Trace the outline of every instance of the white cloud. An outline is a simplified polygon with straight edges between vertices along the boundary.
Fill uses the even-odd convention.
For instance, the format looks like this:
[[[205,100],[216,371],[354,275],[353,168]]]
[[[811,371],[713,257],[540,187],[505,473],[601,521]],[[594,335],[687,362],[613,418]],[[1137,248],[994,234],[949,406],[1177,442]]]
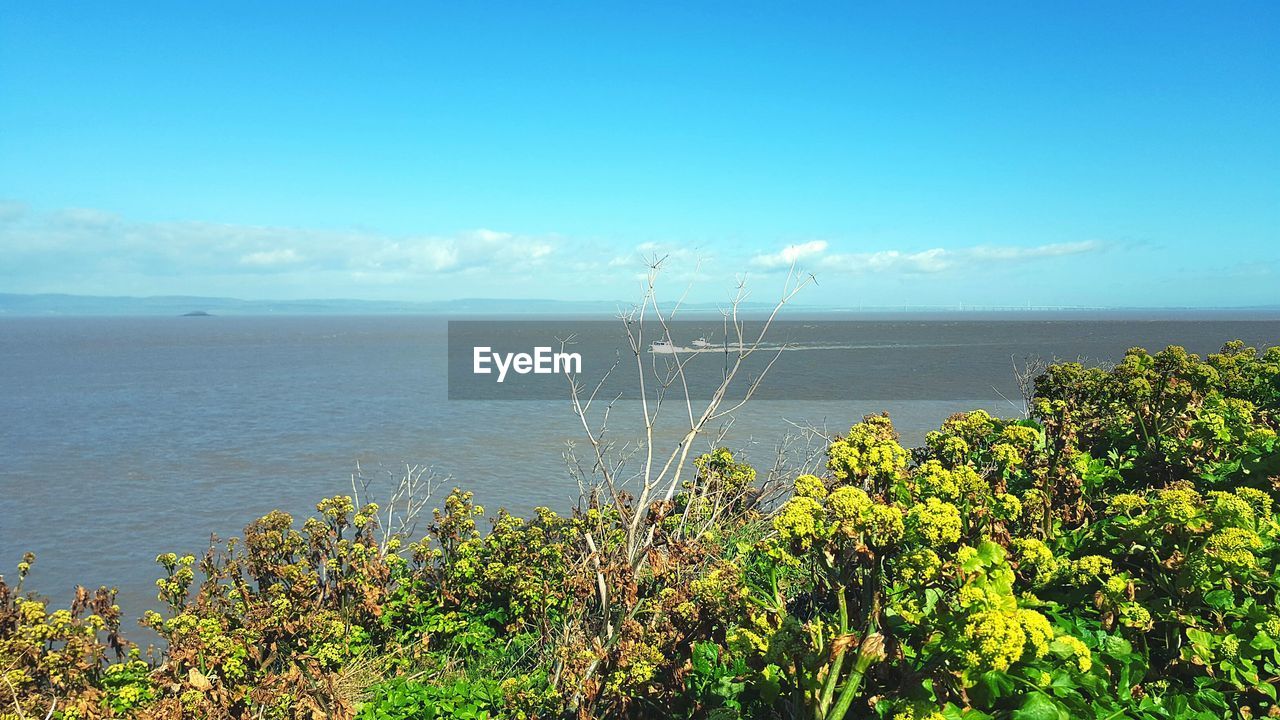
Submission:
[[[1018,261],[1042,258],[1057,257],[1079,254],[1100,250],[1102,246],[1098,241],[1091,240],[1077,242],[1048,244],[1030,247],[1012,246],[978,246],[967,250],[969,256],[976,260],[1011,261]]]
[[[823,240],[816,240],[803,243],[788,245],[778,252],[756,255],[751,259],[751,263],[756,266],[768,269],[789,268],[803,259],[820,255],[828,249],[828,243]]]
[[[0,286],[15,292],[81,292],[95,294],[149,294],[171,292],[248,297],[378,297],[414,299],[448,297],[590,297],[615,300],[633,298],[651,260],[664,257],[661,283],[678,294],[687,286],[698,301],[717,300],[735,287],[738,273],[750,269],[767,276],[800,264],[822,276],[907,277],[948,273],[980,283],[987,268],[1050,260],[1108,249],[1097,240],[1032,246],[982,245],[958,248],[855,250],[823,240],[798,242],[775,249],[736,249],[712,243],[708,248],[665,240],[640,243],[627,252],[606,237],[574,241],[551,235],[534,236],[483,227],[449,234],[392,234],[373,231],[200,222],[146,222],[92,209],[38,211],[16,202],[0,201]]]
[[[684,246],[663,242],[648,241],[636,245],[630,253],[613,256],[604,263],[607,268],[624,268],[630,271],[637,271],[642,278],[646,273],[641,271],[655,260],[661,260],[665,272],[669,274],[687,271],[691,272],[695,267],[711,261],[714,256],[701,248]]]
[[[361,230],[340,230],[198,222],[149,222],[132,220],[98,210],[80,208],[47,212],[30,212],[18,203],[0,203],[0,245],[11,258],[1,273],[35,285],[38,275],[105,279],[109,276],[219,278],[262,277],[304,272],[313,277],[354,277],[359,283],[420,285],[423,281],[448,275],[484,275],[502,289],[500,278],[522,275],[556,257],[558,242],[556,238],[526,236],[484,228],[447,235],[400,236]]]
[[[865,252],[828,253],[829,245],[824,241],[815,241],[787,246],[778,252],[758,254],[751,258],[752,265],[768,270],[787,269],[800,260],[808,260],[815,269],[843,273],[870,273],[911,275],[940,273],[957,268],[985,264],[1015,263],[1094,252],[1103,249],[1103,244],[1090,240],[1078,242],[1048,244],[1036,246],[1001,246],[985,245],[953,249],[935,248],[913,252],[894,249]]]
[[[428,237],[389,242],[370,248],[369,252],[351,257],[349,263],[363,272],[394,271],[429,274],[453,271],[459,267],[461,259],[457,245],[452,239]]]
[[[302,260],[301,256],[291,248],[285,248],[276,250],[252,252],[241,256],[239,262],[243,265],[265,267],[294,264]]]
[[[90,208],[69,208],[54,213],[55,220],[58,224],[88,228],[105,228],[117,224],[121,221],[120,217],[112,213]]]
[[[823,258],[821,268],[840,272],[869,272],[889,274],[925,274],[941,272],[951,268],[955,254],[941,248],[911,253],[891,250],[868,253],[834,254]]]

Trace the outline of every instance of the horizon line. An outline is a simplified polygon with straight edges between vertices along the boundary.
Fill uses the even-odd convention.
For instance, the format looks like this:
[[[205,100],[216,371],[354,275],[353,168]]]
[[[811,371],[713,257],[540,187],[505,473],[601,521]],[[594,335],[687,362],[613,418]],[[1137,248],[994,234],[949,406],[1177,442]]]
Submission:
[[[410,308],[427,308],[467,304],[537,303],[542,305],[577,306],[596,306],[602,310],[607,306],[618,308],[633,306],[637,302],[602,299],[572,299],[525,297],[465,297],[431,300],[376,299],[341,297],[319,297],[284,299],[245,298],[211,295],[88,295],[62,292],[24,293],[0,292],[0,300],[47,300],[62,299],[84,303],[95,301],[146,303],[189,303],[189,311],[207,310],[196,306],[201,303],[231,303],[257,307],[270,312],[266,306],[295,306],[313,304],[397,306],[407,309],[395,314],[412,314]],[[796,311],[864,313],[875,314],[892,313],[937,312],[957,314],[1063,312],[1280,312],[1280,304],[1250,305],[1156,305],[1150,306],[1116,305],[990,304],[957,302],[949,305],[904,303],[882,304],[809,304],[787,303],[787,308]],[[715,307],[729,307],[728,303],[706,302],[682,302],[681,306],[692,309],[711,309]],[[771,302],[749,301],[740,303],[738,307],[769,308],[776,304]],[[29,308],[34,315],[67,314],[55,308]],[[6,307],[0,301],[0,315],[17,315],[23,308]],[[659,301],[660,305],[675,305],[676,301]],[[103,314],[112,314],[109,307]],[[437,314],[429,311],[422,314]]]

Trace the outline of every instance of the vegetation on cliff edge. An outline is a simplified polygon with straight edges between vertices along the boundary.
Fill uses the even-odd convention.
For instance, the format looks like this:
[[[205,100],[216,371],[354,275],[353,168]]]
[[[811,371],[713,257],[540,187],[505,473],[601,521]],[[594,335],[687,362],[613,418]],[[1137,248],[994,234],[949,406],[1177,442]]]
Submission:
[[[674,495],[637,503],[599,489],[566,515],[542,508],[529,518],[487,513],[459,489],[448,495],[421,538],[389,531],[380,507],[340,496],[324,499],[310,519],[273,511],[202,555],[161,555],[157,588],[164,608],[141,619],[167,643],[164,653],[151,658],[124,640],[113,590],[79,591],[69,607],[56,607],[23,588],[31,557],[0,585],[0,718],[489,718],[618,717],[1013,720],[1280,717],[1280,576],[1280,348],[1261,353],[1231,342],[1203,360],[1174,346],[1153,355],[1135,348],[1111,369],[1055,363],[1036,378],[1026,418],[1000,419],[980,410],[950,417],[916,449],[903,448],[888,416],[869,416],[828,442],[822,471],[797,475],[781,496],[725,448],[700,456]]]

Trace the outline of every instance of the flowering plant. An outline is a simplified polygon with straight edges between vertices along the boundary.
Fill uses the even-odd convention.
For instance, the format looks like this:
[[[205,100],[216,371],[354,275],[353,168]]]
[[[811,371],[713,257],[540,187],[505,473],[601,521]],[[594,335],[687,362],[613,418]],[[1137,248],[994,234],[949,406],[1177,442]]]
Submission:
[[[491,517],[462,489],[450,493],[421,538],[379,531],[379,507],[342,496],[327,498],[303,523],[273,511],[202,555],[161,554],[157,596],[164,609],[142,619],[167,643],[162,653],[146,656],[124,640],[112,590],[79,591],[69,608],[58,608],[23,589],[33,558],[23,558],[13,585],[0,580],[0,718],[180,718],[643,717],[943,720],[1201,720],[1279,716],[1280,650],[1280,353],[1230,344],[1204,360],[1175,347],[1153,354],[1134,349],[1111,370],[1057,363],[1036,380],[1029,418],[1003,420],[981,410],[953,415],[913,451],[903,447],[888,415],[871,415],[828,443],[824,466],[783,476],[785,493],[724,447],[690,459],[691,475],[670,496],[642,504],[622,493],[606,502],[592,494],[563,516],[542,508],[525,520],[500,511]]]

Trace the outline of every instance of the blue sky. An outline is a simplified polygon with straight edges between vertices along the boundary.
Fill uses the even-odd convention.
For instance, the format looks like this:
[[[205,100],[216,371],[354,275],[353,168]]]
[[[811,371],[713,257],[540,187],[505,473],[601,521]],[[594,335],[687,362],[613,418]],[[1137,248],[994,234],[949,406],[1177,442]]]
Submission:
[[[10,3],[0,15],[0,291],[146,295],[183,293],[260,298],[344,297],[428,300],[462,297],[632,298],[643,255],[669,253],[668,283],[676,289],[693,280],[697,299],[720,300],[743,273],[760,299],[774,293],[791,259],[820,281],[801,298],[807,304],[1247,305],[1280,300],[1280,6],[1275,3],[832,3],[418,3],[367,5],[316,3],[83,3]]]

